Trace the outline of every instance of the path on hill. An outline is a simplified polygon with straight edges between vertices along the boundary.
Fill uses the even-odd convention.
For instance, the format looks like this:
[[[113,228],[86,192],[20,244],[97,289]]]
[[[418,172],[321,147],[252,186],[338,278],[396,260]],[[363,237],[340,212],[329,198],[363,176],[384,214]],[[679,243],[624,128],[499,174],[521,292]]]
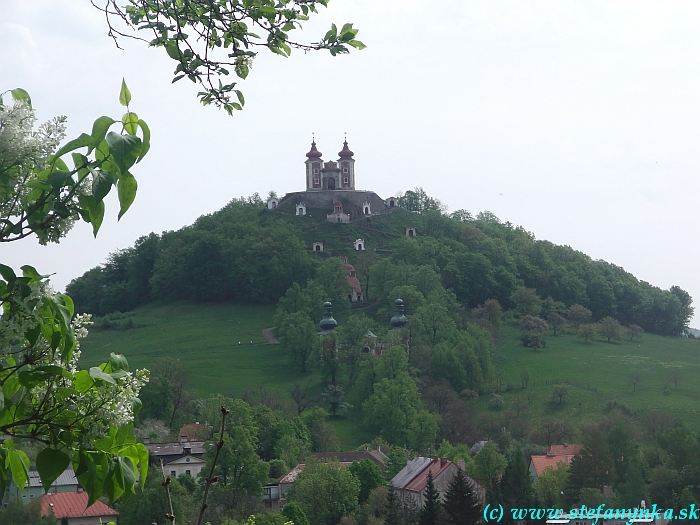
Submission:
[[[266,339],[269,345],[270,344],[279,344],[279,341],[275,338],[274,333],[274,329],[277,327],[269,327],[262,330],[262,334]]]

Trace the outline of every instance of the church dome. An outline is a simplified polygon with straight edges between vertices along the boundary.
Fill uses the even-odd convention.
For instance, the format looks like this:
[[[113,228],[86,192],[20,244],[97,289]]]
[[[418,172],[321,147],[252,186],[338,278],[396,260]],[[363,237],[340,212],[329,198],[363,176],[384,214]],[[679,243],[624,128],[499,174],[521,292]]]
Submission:
[[[347,140],[345,140],[343,150],[340,152],[338,154],[340,158],[349,158],[353,156],[355,154],[349,149],[348,145]]]
[[[321,158],[322,154],[321,152],[317,150],[315,141],[313,141],[311,145],[311,147],[310,151],[306,154],[307,158],[311,159],[314,158]]]

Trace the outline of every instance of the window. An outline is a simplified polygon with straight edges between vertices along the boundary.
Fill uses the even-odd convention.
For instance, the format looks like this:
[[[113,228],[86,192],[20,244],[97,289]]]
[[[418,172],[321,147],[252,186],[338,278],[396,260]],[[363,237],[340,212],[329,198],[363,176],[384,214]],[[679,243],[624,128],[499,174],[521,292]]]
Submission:
[[[186,470],[186,472],[185,472],[187,475],[191,475],[191,471],[190,470]]]
[[[345,184],[348,184],[349,179],[347,178],[349,177],[344,177],[344,179],[343,179]]]
[[[176,476],[176,471],[171,471],[171,477],[175,478]]]
[[[343,167],[343,173],[348,173],[349,171],[347,167]]]
[[[319,169],[318,168],[314,168],[314,174],[318,174],[319,173]]]
[[[317,178],[314,179],[314,184],[317,185],[321,184],[320,183],[319,179]]]

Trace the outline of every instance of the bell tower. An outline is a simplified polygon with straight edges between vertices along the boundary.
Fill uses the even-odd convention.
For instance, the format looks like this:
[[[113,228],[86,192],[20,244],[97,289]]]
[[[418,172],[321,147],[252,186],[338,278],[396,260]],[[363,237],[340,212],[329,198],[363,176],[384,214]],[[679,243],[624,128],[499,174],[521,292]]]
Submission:
[[[354,153],[349,149],[347,141],[345,139],[343,148],[339,153],[338,165],[340,169],[340,181],[342,189],[355,190],[354,165],[355,161],[353,158]]]
[[[312,138],[311,150],[306,154],[307,160],[305,161],[306,167],[306,191],[319,191],[322,189],[321,182],[321,169],[323,168],[322,153],[317,150],[315,140]]]

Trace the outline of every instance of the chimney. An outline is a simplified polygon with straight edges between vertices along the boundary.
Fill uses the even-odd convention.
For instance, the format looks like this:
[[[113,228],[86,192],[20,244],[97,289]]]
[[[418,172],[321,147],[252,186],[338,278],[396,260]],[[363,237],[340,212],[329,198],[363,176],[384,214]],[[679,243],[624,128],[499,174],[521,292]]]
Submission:
[[[188,440],[186,435],[180,435],[180,444],[183,444],[187,442]]]
[[[444,458],[440,458],[440,466],[443,467],[445,466],[448,460]]]
[[[457,461],[457,464],[460,470],[465,471],[465,461],[462,459],[461,459]]]

